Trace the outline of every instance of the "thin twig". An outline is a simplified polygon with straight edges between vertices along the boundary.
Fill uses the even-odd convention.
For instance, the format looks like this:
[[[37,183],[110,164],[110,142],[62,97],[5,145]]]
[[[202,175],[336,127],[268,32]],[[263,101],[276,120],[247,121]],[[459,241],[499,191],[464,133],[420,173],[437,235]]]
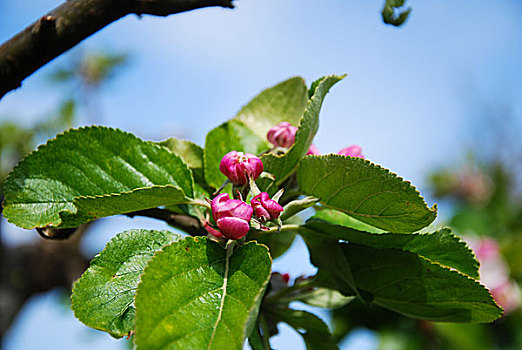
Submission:
[[[127,213],[125,215],[130,217],[139,216],[148,217],[156,219],[161,220],[172,226],[181,230],[193,236],[207,236],[207,231],[203,227],[198,219],[194,217],[187,215],[175,213],[165,209],[153,208]]]

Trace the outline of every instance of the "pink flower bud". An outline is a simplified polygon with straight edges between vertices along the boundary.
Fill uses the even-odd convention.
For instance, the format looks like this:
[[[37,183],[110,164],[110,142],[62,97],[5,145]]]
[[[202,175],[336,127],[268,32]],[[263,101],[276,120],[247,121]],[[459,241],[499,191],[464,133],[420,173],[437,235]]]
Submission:
[[[253,208],[256,217],[262,222],[277,219],[283,210],[282,206],[274,200],[270,199],[268,193],[263,192],[251,199],[251,204]]]
[[[320,153],[317,147],[313,144],[311,144],[309,149],[306,155],[320,155]]]
[[[365,159],[364,155],[362,155],[362,149],[361,147],[356,145],[352,145],[352,146],[341,149],[337,154],[341,155],[348,156]]]
[[[250,228],[249,222],[253,213],[253,208],[241,200],[231,199],[228,194],[224,193],[217,196],[211,202],[212,215],[220,231],[218,231],[210,227],[209,228],[205,227],[210,233],[218,237],[221,235],[228,239],[234,239],[234,240],[242,238],[247,234]]]
[[[248,179],[249,177],[256,180],[263,171],[263,163],[258,157],[252,154],[234,151],[231,151],[222,158],[220,165],[220,171],[233,183],[237,185],[244,185],[248,183]]]
[[[298,128],[293,126],[287,122],[282,122],[278,125],[273,127],[268,131],[267,136],[268,140],[274,145],[280,147],[289,148],[293,144],[295,140],[295,135]]]

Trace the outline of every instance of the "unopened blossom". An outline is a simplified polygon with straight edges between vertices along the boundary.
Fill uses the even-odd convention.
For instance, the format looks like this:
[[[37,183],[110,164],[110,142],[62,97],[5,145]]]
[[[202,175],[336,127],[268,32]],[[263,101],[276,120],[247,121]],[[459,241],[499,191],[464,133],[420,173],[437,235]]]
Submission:
[[[260,158],[250,153],[246,153],[234,151],[231,151],[222,158],[219,169],[231,182],[237,185],[243,185],[247,184],[249,178],[256,180],[263,171],[263,164]]]
[[[313,144],[311,144],[308,151],[306,155],[320,155],[319,149]]]
[[[268,131],[267,136],[268,141],[277,147],[290,148],[288,147],[292,146],[295,140],[295,135],[298,127],[293,126],[288,122],[281,122],[281,123],[273,127]]]
[[[218,237],[224,236],[225,238],[235,240],[243,238],[248,232],[250,228],[249,222],[253,214],[253,210],[251,206],[241,200],[231,199],[228,194],[224,193],[217,196],[212,200],[211,205],[212,213],[214,220],[218,226],[219,230],[214,229],[208,225],[204,225],[208,232]]]
[[[355,157],[364,159],[365,157],[362,153],[362,149],[360,146],[356,145],[352,145],[352,146],[347,147],[340,150],[337,154],[347,156]]]
[[[251,205],[253,208],[256,219],[257,218],[262,222],[277,219],[283,210],[282,206],[274,200],[270,199],[268,193],[263,192],[251,199]]]

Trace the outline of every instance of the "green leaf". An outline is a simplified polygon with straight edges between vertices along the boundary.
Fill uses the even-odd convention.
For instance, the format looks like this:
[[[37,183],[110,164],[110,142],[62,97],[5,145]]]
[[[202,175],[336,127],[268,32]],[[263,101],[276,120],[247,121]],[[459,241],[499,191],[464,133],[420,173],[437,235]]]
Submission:
[[[404,8],[405,0],[387,0],[381,12],[384,23],[390,24],[398,27],[402,25],[407,19],[411,11],[411,8]]]
[[[173,153],[179,156],[188,166],[192,171],[196,182],[201,184],[205,184],[203,165],[203,148],[194,143],[190,141],[174,138],[170,138],[160,142],[158,144],[169,149]]]
[[[317,211],[313,217],[314,220],[322,220],[328,222],[332,224],[343,226],[355,229],[361,231],[372,233],[385,233],[386,231],[382,230],[358,220],[342,212],[335,210],[331,209],[327,209],[317,206],[316,209]]]
[[[270,309],[270,314],[279,320],[286,323],[295,329],[303,338],[306,344],[307,350],[336,350],[338,348],[326,324],[318,317],[308,312],[299,310],[287,309]]]
[[[503,313],[494,301],[487,289],[475,280],[458,272],[429,261],[418,254],[394,249],[377,249],[351,243],[341,243],[330,240],[330,244],[324,243],[321,247],[337,254],[341,251],[342,257],[337,260],[346,260],[343,265],[334,266],[325,264],[317,265],[320,269],[326,269],[332,276],[338,270],[349,273],[360,296],[368,303],[373,303],[410,317],[442,322],[459,322],[482,323],[491,322],[499,318]]]
[[[294,301],[300,301],[312,306],[324,308],[334,309],[339,308],[351,302],[355,298],[351,296],[344,296],[338,291],[326,288],[315,288],[309,292],[300,294],[295,298],[291,299]]]
[[[390,232],[407,233],[419,230],[429,225],[436,218],[436,206],[429,209],[417,190],[408,182],[387,170],[366,160],[358,158],[335,155],[327,155],[323,156],[308,156],[301,161],[297,173],[297,177],[300,188],[305,194],[321,198],[321,202],[325,207],[339,210],[359,220],[376,227]]]
[[[431,261],[457,270],[465,274],[478,279],[479,276],[478,271],[479,265],[473,253],[466,243],[453,234],[449,228],[443,228],[432,233],[405,234],[387,233],[372,233],[361,231],[340,225],[336,225],[324,220],[325,217],[330,218],[335,214],[330,210],[325,210],[317,214],[306,222],[306,226],[314,230],[308,234],[324,240],[332,240],[336,241],[341,240],[364,245],[375,248],[390,249],[398,249],[415,253]],[[338,212],[337,217],[346,215]]]
[[[219,165],[222,158],[225,154],[233,150],[257,154],[264,152],[270,148],[266,136],[269,129],[283,121],[287,121],[294,125],[298,124],[306,105],[306,86],[302,78],[295,77],[274,86],[263,91],[239,111],[235,118],[224,123],[211,131],[206,138],[204,156],[205,177],[208,184],[218,189],[227,178],[219,172]]]
[[[285,253],[290,247],[294,241],[296,235],[296,231],[286,231],[279,233],[263,234],[255,238],[255,240],[262,244],[266,245],[269,249],[271,257],[275,259],[279,257]]]
[[[182,237],[169,231],[131,230],[117,235],[109,242],[104,250],[93,259],[89,268],[74,285],[72,293],[72,308],[76,317],[89,327],[105,331],[116,337],[124,336],[134,329],[134,318],[135,314],[134,301],[135,292],[144,268],[157,250],[168,244]]]
[[[235,118],[240,121],[257,135],[261,139],[266,140],[269,129],[281,122],[286,121],[293,125],[298,125],[305,109],[307,102],[307,88],[304,80],[300,77],[295,77],[289,79],[263,91],[240,110]]]
[[[260,188],[268,192],[273,193],[277,192],[277,187],[290,175],[295,171],[301,158],[305,156],[308,151],[319,126],[319,114],[324,98],[332,86],[345,77],[332,75],[321,78],[315,84],[313,96],[309,100],[303,116],[300,121],[298,129],[295,136],[295,141],[288,151],[280,155],[269,153],[262,156],[261,158],[263,162],[265,171],[275,176],[277,186],[274,186],[274,182],[267,179],[261,181]]]
[[[108,216],[131,212],[161,206],[178,204],[179,203],[188,203],[191,201],[186,198],[182,190],[178,187],[171,185],[153,186],[147,188],[143,188],[111,195],[99,196],[86,196],[77,198],[72,202],[78,209],[78,213],[85,213],[93,219]],[[65,217],[66,214],[61,217]]]
[[[231,349],[242,349],[244,340],[250,333],[257,319],[260,304],[270,276],[271,261],[267,247],[250,242],[240,247],[229,257],[219,244],[204,237],[188,237],[184,240],[176,242],[166,247],[153,258],[146,268],[137,291],[136,300],[137,317],[135,341],[138,349]]]
[[[164,198],[174,193],[177,203],[188,203],[193,196],[193,181],[191,173],[186,164],[180,158],[164,148],[141,140],[131,134],[105,127],[86,127],[68,131],[49,141],[25,158],[13,171],[6,182],[5,189],[4,215],[10,222],[27,229],[50,226],[74,227],[93,218],[88,212],[79,212],[74,202],[81,197],[96,197],[104,205],[92,203],[92,198],[88,198],[89,208],[96,207],[96,217],[118,214],[111,206],[124,207],[123,202],[130,198],[139,202],[134,208],[147,209],[163,204],[157,196]],[[137,193],[129,193],[137,189]]]

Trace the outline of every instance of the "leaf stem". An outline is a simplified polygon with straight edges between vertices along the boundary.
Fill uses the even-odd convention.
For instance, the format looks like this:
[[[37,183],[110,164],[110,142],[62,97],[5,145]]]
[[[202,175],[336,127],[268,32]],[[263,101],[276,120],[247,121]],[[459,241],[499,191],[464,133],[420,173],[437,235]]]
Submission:
[[[206,230],[203,227],[198,219],[192,216],[175,213],[166,209],[154,208],[142,210],[128,213],[124,214],[129,217],[140,216],[148,217],[164,221],[164,222],[193,236],[206,236],[207,234]]]
[[[256,236],[259,235],[275,233],[279,231],[279,232],[290,231],[298,231],[301,229],[301,225],[284,225],[280,227],[275,227],[268,229],[270,230],[261,231],[263,230],[256,231]]]
[[[302,282],[288,287],[282,290],[276,294],[272,296],[266,298],[266,303],[274,304],[282,299],[286,302],[285,297],[286,297],[293,294],[299,294],[298,292],[305,290],[311,290],[315,288],[316,287],[313,283],[312,281],[304,281]]]

